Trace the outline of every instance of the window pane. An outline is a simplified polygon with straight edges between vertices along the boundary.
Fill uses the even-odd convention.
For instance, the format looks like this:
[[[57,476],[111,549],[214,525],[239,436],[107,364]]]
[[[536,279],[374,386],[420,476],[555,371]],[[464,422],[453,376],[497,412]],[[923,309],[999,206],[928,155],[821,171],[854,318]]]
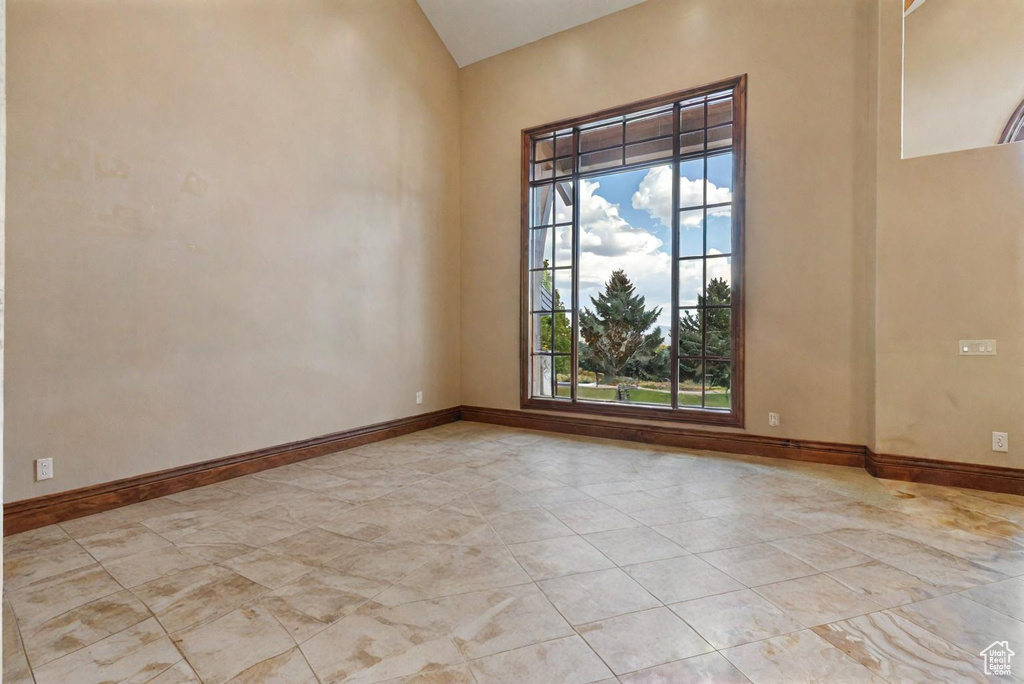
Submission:
[[[551,137],[535,140],[534,145],[534,161],[537,162],[549,159],[551,159],[553,155],[553,140]]]
[[[685,257],[703,256],[704,252],[704,209],[695,209],[693,210],[684,210],[680,212],[679,227],[679,257]]]
[[[553,172],[553,162],[549,160],[533,165],[532,180],[536,181],[543,180],[548,180],[552,178]]]
[[[729,153],[716,155],[707,157],[707,184],[708,204],[716,204],[731,201],[732,196],[733,164],[733,154]]]
[[[699,359],[679,359],[679,376],[678,403],[680,407],[689,407],[700,408],[702,404],[702,396],[704,369],[704,363]]]
[[[530,279],[531,307],[533,311],[548,311],[553,309],[552,285],[553,281],[553,272],[549,270],[530,272]]]
[[[707,114],[707,127],[712,127],[731,122],[732,120],[732,98],[716,101],[708,103]]]
[[[712,357],[731,357],[731,310],[727,308],[709,308],[705,310],[706,334],[706,348],[705,355]]]
[[[727,125],[715,128],[710,128],[707,130],[708,150],[714,150],[732,146],[732,124]]]
[[[532,189],[532,197],[531,201],[532,207],[532,226],[548,225],[552,223],[552,185],[544,185]]]
[[[572,157],[566,157],[566,158],[555,159],[555,173],[556,177],[563,177],[571,174],[573,170],[573,161]]]
[[[564,355],[559,356],[557,354],[554,358],[556,382],[556,390],[557,396],[567,398],[571,397],[571,384],[572,380],[571,373],[571,357]]]
[[[681,108],[680,113],[680,132],[686,132],[698,130],[704,128],[704,107],[703,102],[695,105]]]
[[[554,328],[553,332],[554,340],[554,352],[564,354],[571,354],[572,348],[572,321],[571,314],[566,311],[562,311],[553,313],[553,318]],[[559,372],[568,372],[568,365],[563,370],[560,366]]]
[[[615,148],[611,149],[582,155],[580,158],[580,172],[586,172],[619,166],[622,164],[622,148]]]
[[[704,159],[699,159],[685,161],[680,163],[680,208],[698,207],[703,205],[704,197]]]
[[[553,250],[553,229],[549,228],[530,229],[529,265],[531,269],[544,268],[552,267]]]
[[[583,399],[665,405],[671,404],[671,357],[669,339],[672,316],[672,166],[663,166],[608,174],[580,181],[579,329],[581,337],[579,363],[581,371],[592,373],[589,386],[581,385],[577,395]]]
[[[664,139],[656,140],[629,145],[626,146],[626,164],[633,164],[672,158],[673,151],[672,138],[666,138]]]
[[[625,143],[635,142],[672,135],[673,131],[671,109],[653,116],[630,120],[626,122]],[[668,145],[671,149],[671,139]]]
[[[552,341],[552,331],[551,327],[552,313],[532,313],[531,348],[531,352],[550,352]]]
[[[696,259],[683,259],[679,261],[679,306],[684,307],[699,306],[704,293],[704,259]]]
[[[680,153],[684,155],[696,152],[702,152],[704,148],[704,133],[701,129],[700,131],[685,133],[680,136]]]
[[[697,357],[702,356],[702,349],[703,345],[702,330],[703,313],[700,308],[680,309],[679,328],[679,348],[678,352],[680,357]]]
[[[555,144],[555,156],[560,157],[571,156],[573,151],[572,148],[572,134],[557,136]]]
[[[572,323],[570,314],[564,310],[560,312],[543,312],[531,314],[532,321],[531,338],[531,351],[537,353],[550,353],[554,343],[554,353],[559,354],[571,354],[571,345]],[[568,373],[568,366],[562,371]]]
[[[572,219],[573,185],[572,181],[558,181],[555,186],[555,223],[561,224],[566,223],[571,223]]]
[[[731,409],[731,362],[711,361],[706,363],[704,387],[705,393],[705,408]]]
[[[554,271],[554,292],[553,309],[572,309],[572,268],[559,268]]]
[[[727,206],[709,209],[707,213],[707,247],[708,253],[728,254],[732,252],[732,239],[731,206]]]
[[[622,134],[623,132],[623,126],[619,123],[615,123],[608,126],[581,131],[579,136],[580,146],[580,152],[582,153],[623,144]]]
[[[555,228],[555,264],[560,267],[565,266],[571,266],[573,261],[572,230],[572,225],[563,225]]]
[[[659,349],[654,357],[642,364],[638,364],[638,369],[629,371],[630,375],[635,376],[635,385],[629,388],[628,392],[624,398],[633,404],[646,404],[666,407],[671,406],[671,353],[667,345]]]
[[[552,379],[552,357],[548,355],[533,355],[531,367],[531,380],[532,384],[531,393],[533,397],[551,397],[553,392]]]
[[[731,304],[731,257],[707,258],[707,305],[726,305]]]

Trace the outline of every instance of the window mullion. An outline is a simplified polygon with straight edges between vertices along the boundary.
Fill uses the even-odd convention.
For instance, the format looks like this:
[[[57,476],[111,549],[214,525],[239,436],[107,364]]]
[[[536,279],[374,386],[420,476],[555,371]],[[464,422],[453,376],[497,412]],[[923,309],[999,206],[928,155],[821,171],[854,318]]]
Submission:
[[[572,171],[573,201],[571,235],[572,271],[572,297],[571,320],[572,335],[570,369],[570,401],[575,404],[578,398],[578,379],[579,313],[580,309],[579,294],[579,215],[580,193],[579,162],[579,127],[572,127]]]
[[[673,151],[672,174],[672,268],[671,277],[672,285],[670,331],[670,378],[671,406],[674,410],[679,408],[679,288],[679,269],[680,249],[679,245],[680,215],[680,107],[678,102],[673,105]]]
[[[701,359],[701,409],[707,409],[707,398],[706,394],[707,386],[707,323],[708,319],[707,312],[708,299],[707,284],[707,203],[708,171],[708,135],[707,131],[708,117],[708,106],[706,98],[703,105],[703,144],[702,217],[702,277],[701,290],[703,294],[703,303],[698,309],[701,321],[701,347],[700,351]]]

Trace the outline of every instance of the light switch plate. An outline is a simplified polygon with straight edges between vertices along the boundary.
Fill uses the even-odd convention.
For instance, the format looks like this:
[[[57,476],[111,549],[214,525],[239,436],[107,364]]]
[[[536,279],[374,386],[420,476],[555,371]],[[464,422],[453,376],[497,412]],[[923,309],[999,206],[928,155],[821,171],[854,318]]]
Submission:
[[[980,340],[959,340],[959,351],[960,355],[996,355],[997,351],[997,341],[993,339],[984,339]]]

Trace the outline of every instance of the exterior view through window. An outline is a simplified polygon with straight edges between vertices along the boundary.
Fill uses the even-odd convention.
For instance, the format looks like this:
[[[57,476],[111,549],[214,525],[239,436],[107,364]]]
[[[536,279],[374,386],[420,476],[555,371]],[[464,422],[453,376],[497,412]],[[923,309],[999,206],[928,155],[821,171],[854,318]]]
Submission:
[[[602,414],[671,419],[727,425],[742,425],[743,389],[742,291],[745,76],[712,85],[576,119],[523,131],[523,239],[522,406],[529,408],[581,410]]]

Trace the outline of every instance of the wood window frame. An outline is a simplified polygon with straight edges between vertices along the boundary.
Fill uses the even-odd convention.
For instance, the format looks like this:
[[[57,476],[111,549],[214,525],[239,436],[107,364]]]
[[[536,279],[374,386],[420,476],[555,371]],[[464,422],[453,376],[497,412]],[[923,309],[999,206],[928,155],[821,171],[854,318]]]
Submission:
[[[592,113],[521,130],[521,145],[520,380],[520,405],[522,409],[582,413],[591,415],[700,424],[728,427],[744,427],[745,286],[745,194],[746,104],[747,75],[738,76],[697,87],[642,100]],[[566,399],[532,397],[530,325],[530,207],[532,146],[534,137],[573,128],[573,173],[567,178],[578,184],[578,134],[575,127],[712,94],[729,89],[733,90],[732,283],[732,347],[731,410],[660,407],[649,405],[632,405],[580,400],[574,394]],[[572,374],[578,371],[579,249],[574,240],[575,259],[573,269],[572,303],[575,308],[571,360]],[[673,235],[673,332],[678,333],[678,235]],[[678,338],[673,335],[671,357],[674,391],[678,380]],[[675,170],[680,160],[678,114],[675,118],[675,151],[672,161]],[[574,232],[578,234],[578,208],[574,207]],[[674,178],[677,187],[673,192],[678,198],[678,178]],[[680,211],[676,200],[673,210]],[[706,144],[704,157],[709,156]]]

